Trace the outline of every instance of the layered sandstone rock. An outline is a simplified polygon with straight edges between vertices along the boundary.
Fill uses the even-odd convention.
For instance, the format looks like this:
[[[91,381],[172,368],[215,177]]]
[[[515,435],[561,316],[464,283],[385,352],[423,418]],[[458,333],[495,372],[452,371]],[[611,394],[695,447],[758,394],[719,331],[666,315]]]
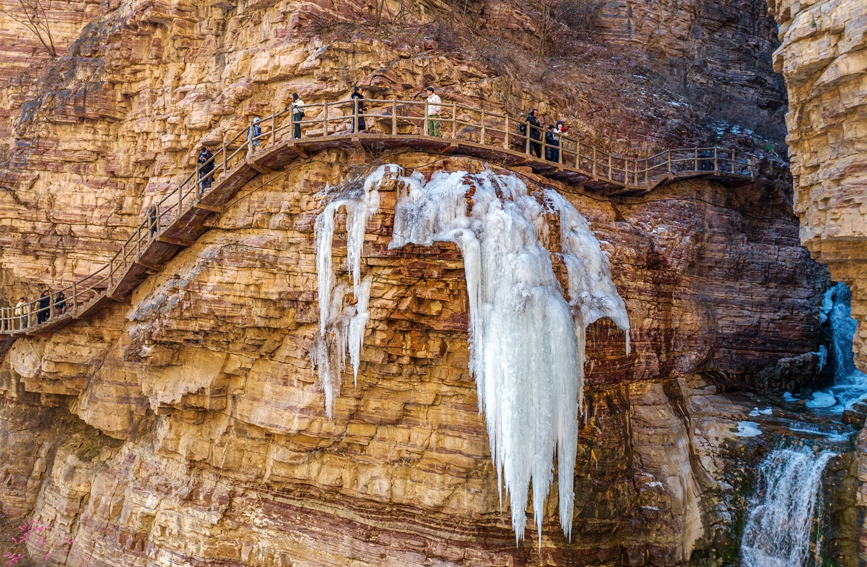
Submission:
[[[801,239],[818,261],[828,265],[834,280],[844,282],[851,288],[853,298],[852,313],[861,323],[855,341],[856,363],[863,370],[867,370],[867,332],[864,323],[867,312],[867,218],[864,208],[867,198],[866,152],[867,128],[864,116],[867,100],[867,14],[860,0],[832,0],[821,2],[796,2],[777,0],[769,2],[780,24],[781,46],[775,56],[775,68],[784,75],[788,89],[790,110],[787,118],[792,165],[796,192],[795,209],[801,220]]]
[[[551,500],[539,550],[533,533],[516,547],[506,511],[500,509],[497,482],[468,364],[466,293],[461,255],[452,244],[388,251],[396,193],[384,190],[381,212],[368,222],[364,271],[373,277],[370,321],[357,385],[347,376],[329,421],[309,357],[318,324],[313,226],[329,187],[353,180],[386,161],[429,176],[434,170],[480,170],[484,162],[406,151],[390,153],[334,150],[251,181],[201,239],[143,284],[130,299],[51,335],[17,340],[0,363],[0,389],[3,393],[0,510],[6,517],[28,517],[49,526],[45,562],[57,565],[534,565],[674,565],[725,540],[728,485],[720,451],[732,442],[731,421],[746,410],[734,403],[721,418],[716,387],[743,383],[782,360],[817,350],[818,304],[826,277],[800,246],[781,176],[768,169],[756,185],[734,189],[703,180],[671,185],[644,197],[611,201],[577,187],[558,187],[585,216],[611,259],[613,277],[630,313],[633,354],[626,356],[624,335],[604,320],[588,328],[587,402],[574,481],[577,498],[572,542],[560,534]],[[78,278],[106,262],[149,204],[188,174],[200,141],[216,143],[257,116],[283,108],[294,90],[308,103],[343,98],[357,82],[373,96],[413,97],[428,82],[442,87],[445,98],[514,113],[535,104],[554,115],[559,95],[492,72],[480,63],[352,31],[328,40],[323,24],[355,21],[367,11],[363,3],[148,2],[106,2],[65,55],[0,88],[0,107],[10,109],[0,181],[0,280],[4,299]],[[335,258],[346,256],[342,219],[338,219]],[[438,5],[418,2],[421,20],[430,19]],[[534,190],[548,183],[520,170]]]

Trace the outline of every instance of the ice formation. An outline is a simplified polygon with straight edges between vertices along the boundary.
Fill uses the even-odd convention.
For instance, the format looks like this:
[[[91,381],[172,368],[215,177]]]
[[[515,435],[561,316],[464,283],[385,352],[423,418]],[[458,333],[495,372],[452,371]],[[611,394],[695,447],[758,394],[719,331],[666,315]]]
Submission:
[[[567,200],[552,190],[529,196],[526,185],[515,176],[500,176],[488,171],[478,174],[436,172],[426,184],[420,175],[401,178],[403,189],[397,202],[391,249],[409,244],[430,245],[435,241],[453,241],[463,252],[470,316],[470,369],[476,380],[481,410],[485,414],[492,455],[498,474],[501,503],[504,487],[510,502],[516,542],[524,536],[528,491],[532,481],[534,518],[541,538],[544,503],[553,479],[553,458],[556,451],[558,462],[560,523],[566,536],[571,536],[574,494],[572,482],[577,449],[579,409],[583,406],[584,340],[586,326],[605,315],[628,334],[629,322],[625,305],[611,280],[608,261],[584,219]],[[561,258],[568,274],[568,302],[552,268],[551,253],[543,245],[550,237],[545,215],[559,216]]]
[[[326,414],[332,418],[334,396],[339,390],[348,350],[356,381],[365,331],[369,316],[368,310],[371,282],[369,277],[361,279],[361,259],[367,219],[379,209],[379,195],[377,189],[387,171],[387,166],[382,166],[369,176],[361,186],[353,186],[334,196],[317,219],[315,229],[315,239],[317,255],[318,290],[320,318],[316,346],[313,350],[313,359],[326,400]],[[347,304],[349,286],[337,283],[332,254],[335,215],[340,208],[344,208],[346,213],[347,249],[347,267],[351,280],[351,291],[355,299],[355,305]]]
[[[862,373],[855,367],[852,347],[854,335],[857,329],[857,322],[851,317],[851,292],[845,284],[837,283],[826,291],[820,316],[822,322],[826,322],[831,331],[832,349],[829,354],[824,348],[820,349],[820,362],[824,363],[829,358],[834,370],[834,385],[827,390],[814,392],[811,400],[807,401],[806,406],[811,409],[826,409],[836,414],[850,408],[857,402],[867,397],[867,374]]]

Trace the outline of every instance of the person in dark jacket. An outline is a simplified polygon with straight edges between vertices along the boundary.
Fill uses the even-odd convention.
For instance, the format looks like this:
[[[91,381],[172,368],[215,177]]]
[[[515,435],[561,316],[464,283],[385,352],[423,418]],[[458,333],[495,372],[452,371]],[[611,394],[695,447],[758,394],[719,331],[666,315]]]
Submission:
[[[560,162],[560,143],[561,137],[567,130],[565,124],[562,120],[556,122],[556,124],[551,131],[551,140],[547,142],[551,145],[550,152],[550,161],[556,162]]]
[[[354,116],[358,116],[354,119],[352,131],[363,132],[366,128],[365,119],[363,115],[366,111],[364,103],[365,98],[361,92],[359,87],[355,85],[351,98],[356,102],[353,110]],[[355,126],[357,123],[357,131]]]
[[[197,162],[199,165],[199,180],[200,178],[199,191],[200,194],[211,187],[213,177],[212,172],[214,168],[213,157],[213,153],[208,150],[206,146],[203,145],[198,155]]]
[[[545,135],[545,147],[544,151],[545,155],[545,159],[548,161],[558,161],[553,155],[554,151],[554,146],[559,144],[558,143],[554,135],[554,125],[548,125]]]
[[[64,314],[66,307],[66,299],[65,295],[63,291],[60,291],[55,294],[55,313],[59,315]]]
[[[49,291],[46,288],[40,295],[38,304],[37,323],[41,324],[48,320],[50,316],[50,306],[51,300]]]
[[[529,112],[526,122],[529,129],[529,138],[536,141],[530,141],[529,146],[530,154],[541,158],[541,145],[539,142],[542,138],[542,126],[538,119],[538,111],[534,108]]]
[[[159,227],[158,220],[158,213],[156,205],[151,205],[147,211],[147,222],[149,229],[149,234],[151,238],[157,231]]]

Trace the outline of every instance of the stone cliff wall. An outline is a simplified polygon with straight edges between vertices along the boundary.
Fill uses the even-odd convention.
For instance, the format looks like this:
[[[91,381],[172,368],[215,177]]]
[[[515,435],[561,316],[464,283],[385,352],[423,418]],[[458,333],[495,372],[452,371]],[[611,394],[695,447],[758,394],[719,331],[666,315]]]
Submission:
[[[768,169],[756,185],[733,190],[703,180],[671,185],[646,197],[611,201],[576,188],[559,187],[591,224],[611,259],[612,275],[630,310],[633,352],[626,356],[624,335],[603,321],[588,329],[588,395],[575,478],[576,508],[572,543],[560,535],[551,501],[539,551],[532,535],[516,548],[506,512],[501,510],[483,420],[467,365],[467,302],[461,256],[453,245],[387,251],[396,194],[385,190],[381,212],[369,222],[365,270],[374,277],[370,323],[357,386],[347,379],[328,421],[309,355],[318,323],[313,226],[326,186],[344,183],[387,161],[421,172],[484,168],[483,162],[403,151],[385,154],[328,152],[250,183],[200,240],[137,290],[129,305],[117,304],[50,336],[19,339],[0,362],[0,435],[0,513],[9,518],[29,517],[49,525],[47,564],[64,565],[550,565],[672,565],[684,562],[692,550],[722,544],[728,491],[716,453],[733,438],[696,400],[715,391],[705,380],[739,385],[777,361],[817,350],[817,306],[826,276],[800,246],[781,176]],[[0,87],[0,107],[8,109],[0,183],[0,281],[4,300],[79,278],[107,260],[146,208],[188,173],[200,141],[216,142],[257,116],[283,108],[294,90],[307,102],[345,98],[355,83],[374,96],[415,97],[428,82],[442,87],[445,98],[514,112],[536,104],[554,114],[558,97],[477,63],[361,30],[328,40],[322,23],[365,15],[364,3],[250,2],[104,2],[63,56],[23,70]],[[346,253],[339,219],[335,257]],[[536,189],[543,181],[520,171]]]
[[[800,238],[816,259],[829,267],[832,279],[846,283],[852,291],[852,315],[859,323],[854,342],[855,363],[863,371],[867,371],[867,11],[860,0],[829,0],[817,2],[791,2],[787,0],[768,0],[780,26],[781,46],[775,55],[775,69],[785,76],[791,106],[787,117],[788,137],[795,187],[795,209],[801,221]],[[867,455],[866,430],[861,430],[856,448],[856,462],[852,470],[860,486],[851,523],[857,527],[850,538],[857,543],[859,565],[867,562],[867,543],[864,536],[867,531],[865,492]]]

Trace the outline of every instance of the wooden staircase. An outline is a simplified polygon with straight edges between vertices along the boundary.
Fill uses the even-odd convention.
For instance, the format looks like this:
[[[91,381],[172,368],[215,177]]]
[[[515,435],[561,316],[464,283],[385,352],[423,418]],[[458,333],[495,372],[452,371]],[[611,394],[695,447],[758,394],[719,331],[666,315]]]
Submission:
[[[202,186],[200,165],[180,185],[146,212],[145,217],[107,265],[61,290],[65,298],[61,299],[55,291],[48,300],[34,299],[19,307],[0,307],[0,360],[16,337],[50,333],[76,320],[87,318],[112,301],[126,302],[133,291],[150,275],[161,270],[180,250],[190,246],[209,229],[209,219],[219,214],[240,189],[260,174],[281,170],[293,163],[330,149],[381,151],[406,148],[438,154],[450,154],[471,157],[510,167],[528,167],[538,175],[607,195],[640,195],[676,180],[704,177],[732,187],[754,182],[757,160],[751,156],[720,148],[671,149],[649,157],[633,158],[615,155],[565,135],[559,137],[559,146],[550,146],[517,129],[521,122],[511,117],[457,104],[443,104],[439,118],[442,137],[427,136],[430,121],[428,104],[422,101],[366,100],[364,112],[358,113],[357,100],[303,106],[305,115],[314,117],[296,122],[291,111],[282,111],[260,121],[261,134],[252,137],[250,125],[230,139],[225,139],[208,162],[213,168],[207,176],[213,180],[211,187]],[[557,160],[546,160],[531,152],[536,144],[542,157],[547,149],[557,149]],[[357,134],[358,119],[364,118],[369,129]],[[303,129],[303,138],[292,138],[296,125]]]

